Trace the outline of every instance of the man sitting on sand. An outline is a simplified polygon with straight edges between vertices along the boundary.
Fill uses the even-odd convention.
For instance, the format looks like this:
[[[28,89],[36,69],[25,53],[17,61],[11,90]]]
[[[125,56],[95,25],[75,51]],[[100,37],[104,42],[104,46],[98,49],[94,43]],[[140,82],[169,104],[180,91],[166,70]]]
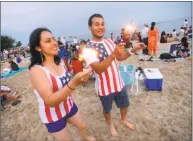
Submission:
[[[133,130],[135,129],[135,126],[128,121],[127,116],[128,108],[129,104],[128,95],[125,85],[121,77],[117,64],[117,60],[121,61],[126,59],[136,52],[137,51],[141,49],[143,49],[144,48],[139,46],[132,48],[130,48],[129,51],[125,52],[125,43],[121,43],[117,45],[116,45],[109,39],[105,39],[103,38],[105,31],[105,25],[104,20],[102,15],[98,14],[94,14],[89,18],[88,22],[89,30],[91,31],[92,35],[92,39],[91,41],[86,44],[88,45],[84,48],[87,49],[92,49],[96,51],[98,55],[94,54],[86,56],[85,58],[87,65],[91,66],[94,71],[96,79],[96,84],[95,84],[97,92],[98,95],[103,107],[104,116],[107,121],[109,130],[109,133],[113,136],[118,136],[118,134],[114,126],[113,121],[112,121],[110,112],[112,108],[112,104],[114,100],[115,101],[118,108],[120,108],[121,118],[121,124],[122,124]]]

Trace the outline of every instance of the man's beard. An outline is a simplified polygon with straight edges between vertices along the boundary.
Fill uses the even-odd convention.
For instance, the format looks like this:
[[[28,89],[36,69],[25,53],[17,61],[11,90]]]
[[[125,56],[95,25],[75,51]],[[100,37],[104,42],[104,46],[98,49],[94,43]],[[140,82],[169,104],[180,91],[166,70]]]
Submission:
[[[102,39],[104,35],[100,36],[94,34],[94,37],[98,39]]]

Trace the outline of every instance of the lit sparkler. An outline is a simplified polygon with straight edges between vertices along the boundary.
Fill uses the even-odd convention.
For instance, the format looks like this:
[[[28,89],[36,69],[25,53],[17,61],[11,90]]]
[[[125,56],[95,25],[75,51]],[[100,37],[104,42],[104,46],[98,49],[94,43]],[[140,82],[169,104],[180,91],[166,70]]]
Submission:
[[[89,57],[93,58],[91,57],[97,57],[97,53],[98,55],[97,51],[93,50],[95,49],[88,48],[84,48],[82,52],[83,53],[79,55],[79,60],[81,61],[86,59],[86,57],[91,58]]]

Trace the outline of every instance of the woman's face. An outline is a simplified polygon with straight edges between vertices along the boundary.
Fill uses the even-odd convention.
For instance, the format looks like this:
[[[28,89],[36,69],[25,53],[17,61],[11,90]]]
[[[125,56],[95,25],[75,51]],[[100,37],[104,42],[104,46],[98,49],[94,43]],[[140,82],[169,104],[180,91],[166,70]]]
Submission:
[[[41,34],[40,39],[40,48],[39,46],[37,50],[44,54],[45,55],[54,56],[58,54],[58,45],[51,33],[47,31],[43,31]]]

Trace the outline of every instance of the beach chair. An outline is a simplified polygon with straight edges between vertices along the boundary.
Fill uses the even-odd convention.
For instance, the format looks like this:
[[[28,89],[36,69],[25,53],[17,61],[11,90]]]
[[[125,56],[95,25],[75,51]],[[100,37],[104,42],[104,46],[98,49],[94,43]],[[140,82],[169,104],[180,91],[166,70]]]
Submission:
[[[82,72],[83,70],[82,62],[78,60],[71,59],[71,62],[73,71],[73,75],[77,74],[78,72]],[[93,81],[91,82],[95,81],[95,77],[92,75],[90,76],[88,81]],[[85,87],[87,83],[86,81],[83,85]]]
[[[131,87],[130,91],[135,94],[138,94],[138,82],[135,76],[135,69],[134,65],[130,64],[125,64],[127,65],[118,65],[119,70],[122,78],[125,84],[126,85],[130,85]],[[136,91],[134,90],[135,88],[136,86]]]
[[[71,59],[72,68],[75,75],[76,74],[79,72],[83,71],[83,67],[81,61],[77,60]]]

